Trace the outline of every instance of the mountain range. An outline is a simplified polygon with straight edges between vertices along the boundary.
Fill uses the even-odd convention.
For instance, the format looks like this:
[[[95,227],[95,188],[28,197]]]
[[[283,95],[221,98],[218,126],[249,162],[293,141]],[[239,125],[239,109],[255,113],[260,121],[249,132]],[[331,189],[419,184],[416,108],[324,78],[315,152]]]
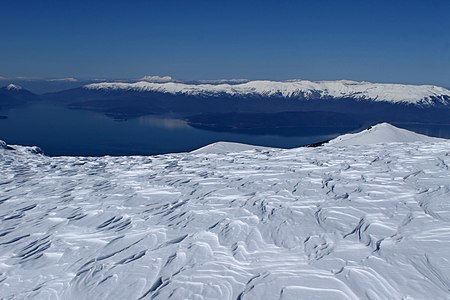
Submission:
[[[370,100],[376,102],[382,102],[412,104],[422,106],[443,105],[450,106],[450,91],[440,87],[429,85],[416,86],[418,85],[386,84],[363,82],[358,82],[345,80],[341,81],[320,81],[292,80],[290,81],[253,81],[237,84],[189,84],[173,82],[160,83],[143,81],[134,83],[107,82],[88,84],[82,88],[91,90],[114,91],[155,92],[178,95],[192,95],[202,97],[218,97],[222,96],[239,97],[264,97],[289,98],[310,100],[319,99],[335,99],[350,98],[358,100]]]
[[[392,84],[346,81],[310,81],[302,80],[280,81],[252,81],[232,83],[188,83],[160,80],[156,82],[143,81],[135,82],[107,82],[93,83],[62,91],[37,96],[30,93],[28,99],[45,101],[75,109],[80,109],[100,112],[117,119],[127,119],[151,114],[166,115],[186,120],[191,126],[207,129],[231,131],[235,130],[260,131],[265,132],[274,128],[292,128],[308,126],[321,127],[341,127],[356,128],[381,122],[403,123],[448,124],[450,119],[450,91],[444,88],[430,85],[414,85]],[[0,91],[0,106],[7,107],[24,102],[24,98],[12,95],[5,88]]]

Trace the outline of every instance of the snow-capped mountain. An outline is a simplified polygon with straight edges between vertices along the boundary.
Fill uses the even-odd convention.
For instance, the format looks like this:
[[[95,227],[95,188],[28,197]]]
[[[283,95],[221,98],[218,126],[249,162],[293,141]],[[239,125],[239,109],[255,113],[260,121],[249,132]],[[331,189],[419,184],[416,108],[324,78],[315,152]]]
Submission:
[[[420,134],[404,129],[396,127],[388,123],[382,123],[371,127],[361,132],[342,135],[332,140],[325,144],[327,146],[338,146],[367,145],[381,143],[403,143],[426,142],[442,142],[447,140]]]
[[[10,96],[27,96],[25,95],[34,96],[32,95],[36,96],[36,95],[16,84],[12,84],[12,83],[6,86],[2,87],[0,87],[0,93],[9,95]]]
[[[5,89],[9,91],[14,90],[22,90],[23,88],[21,86],[13,84],[10,84],[6,86]]]
[[[47,157],[27,147],[0,145],[0,299],[327,299],[447,299],[449,295],[450,261],[450,210],[449,205],[450,141],[398,143],[338,147],[228,151],[224,153],[183,153],[144,157]]]
[[[402,103],[419,105],[424,106],[430,106],[435,104],[450,105],[450,91],[444,88],[430,85],[416,85],[386,84],[365,82],[345,81],[318,81],[295,80],[291,81],[251,81],[239,84],[189,84],[173,82],[163,83],[150,82],[142,81],[134,83],[109,82],[95,83],[84,86],[85,89],[110,91],[118,90],[127,91],[154,92],[203,96],[225,95],[234,96],[253,96],[276,97],[310,99],[330,99],[349,98],[361,100],[369,100],[379,102]]]
[[[0,88],[0,110],[4,108],[9,108],[25,104],[30,101],[34,101],[39,100],[39,97],[36,95],[16,84],[7,84],[9,85]]]

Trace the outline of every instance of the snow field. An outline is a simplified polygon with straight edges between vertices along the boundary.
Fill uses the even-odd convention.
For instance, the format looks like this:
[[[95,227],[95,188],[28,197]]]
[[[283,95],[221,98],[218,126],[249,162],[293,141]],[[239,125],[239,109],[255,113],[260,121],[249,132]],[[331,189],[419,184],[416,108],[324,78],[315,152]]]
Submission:
[[[15,150],[3,146],[0,151],[0,299],[313,299],[450,299],[450,141],[420,142],[291,149],[260,149],[240,151],[171,154],[149,157],[46,157],[27,147],[12,146]]]

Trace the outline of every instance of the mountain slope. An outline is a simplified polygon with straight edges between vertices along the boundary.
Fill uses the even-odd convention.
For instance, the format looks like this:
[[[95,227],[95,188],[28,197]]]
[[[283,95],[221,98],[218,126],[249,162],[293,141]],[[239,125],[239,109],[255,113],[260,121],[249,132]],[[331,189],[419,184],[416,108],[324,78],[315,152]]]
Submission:
[[[25,147],[0,145],[1,192],[0,201],[0,298],[16,299],[322,299],[445,299],[449,297],[450,259],[450,210],[449,205],[450,141],[431,143],[363,145],[347,149],[334,147],[254,150],[232,153],[169,154],[150,157],[50,157],[34,154]]]
[[[0,109],[5,109],[22,105],[26,104],[28,102],[36,101],[40,99],[39,96],[17,85],[11,84],[0,88]]]
[[[334,139],[325,144],[328,146],[338,146],[365,145],[381,143],[401,143],[424,142],[438,142],[447,141],[444,139],[431,137],[396,127],[387,123],[382,123],[371,127],[370,128],[360,132],[351,134],[345,134]]]

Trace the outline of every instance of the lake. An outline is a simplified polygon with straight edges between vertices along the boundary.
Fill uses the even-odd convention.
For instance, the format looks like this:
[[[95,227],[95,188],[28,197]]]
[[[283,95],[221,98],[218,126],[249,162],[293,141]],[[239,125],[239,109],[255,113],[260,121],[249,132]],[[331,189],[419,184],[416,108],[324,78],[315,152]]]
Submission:
[[[6,115],[7,119],[0,119],[0,139],[9,144],[36,145],[43,149],[44,153],[51,156],[68,155],[93,156],[112,155],[150,155],[177,152],[187,152],[218,141],[230,141],[258,145],[285,148],[297,147],[330,139],[349,130],[345,128],[330,128],[327,132],[314,128],[295,128],[295,134],[248,134],[232,132],[220,132],[198,129],[190,126],[182,120],[152,116],[146,116],[124,121],[118,121],[96,112],[69,109],[59,106],[41,103],[1,112],[1,115]],[[416,130],[435,135],[450,137],[450,127],[414,125]]]

